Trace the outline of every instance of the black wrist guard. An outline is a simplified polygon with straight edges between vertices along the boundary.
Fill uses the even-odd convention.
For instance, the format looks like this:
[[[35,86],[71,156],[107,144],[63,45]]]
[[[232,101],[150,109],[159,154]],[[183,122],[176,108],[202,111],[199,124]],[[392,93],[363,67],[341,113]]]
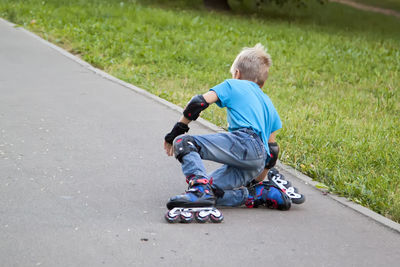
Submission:
[[[265,166],[265,169],[270,169],[274,167],[275,166],[278,159],[279,151],[279,147],[277,143],[276,142],[274,143],[268,143],[269,148],[270,152],[270,158],[268,162]]]
[[[206,101],[202,95],[196,95],[189,101],[184,111],[183,110],[183,114],[187,119],[192,120],[196,120],[199,116],[201,112],[202,111],[208,107],[209,105]]]
[[[190,128],[185,124],[181,122],[177,122],[174,126],[170,133],[168,133],[165,137],[165,141],[170,144],[172,144],[174,139],[178,136],[185,133],[189,131]]]

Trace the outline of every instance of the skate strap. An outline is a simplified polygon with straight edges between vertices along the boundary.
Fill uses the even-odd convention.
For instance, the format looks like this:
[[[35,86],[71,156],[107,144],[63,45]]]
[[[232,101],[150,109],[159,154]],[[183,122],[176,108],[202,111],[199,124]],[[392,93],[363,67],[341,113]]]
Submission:
[[[199,188],[193,187],[195,188],[188,188],[190,189],[186,190],[186,193],[190,193],[195,195],[199,197],[199,195],[200,197],[202,193]]]
[[[203,177],[201,178],[197,178],[196,179],[196,175],[190,175],[186,177],[186,181],[189,186],[191,186],[199,184],[208,184],[212,185],[213,183],[213,178],[209,179]],[[202,176],[197,176],[197,177],[201,177]]]
[[[212,177],[210,180],[206,178],[197,176],[191,176],[186,179],[191,178],[193,178],[191,180],[187,181],[188,183],[188,190],[185,192],[195,193],[193,194],[199,195],[204,193],[209,194],[212,189],[211,187],[212,183]]]
[[[190,175],[186,177],[186,183],[189,184],[191,180],[195,178],[197,176],[193,175]]]
[[[211,184],[211,188],[214,194],[217,198],[222,198],[224,196],[225,192],[225,191],[216,185],[214,184],[212,184],[212,178],[211,179],[210,185],[211,183],[212,185]]]
[[[199,179],[193,180],[190,182],[193,184],[202,184],[206,185],[204,184],[209,184],[209,180],[205,178],[201,179]]]
[[[191,187],[193,188],[189,188],[186,192],[186,193],[190,193],[194,194],[198,196],[201,196],[203,194],[210,194],[210,190],[209,190],[205,188],[201,189],[200,187]]]
[[[192,192],[190,193],[195,193],[199,191],[201,191],[197,188],[191,188],[186,191],[187,193]]]
[[[188,183],[190,188],[191,187],[197,185],[205,185],[209,184],[212,185],[212,180],[213,179],[209,180],[206,178],[198,178],[196,179],[191,179]]]

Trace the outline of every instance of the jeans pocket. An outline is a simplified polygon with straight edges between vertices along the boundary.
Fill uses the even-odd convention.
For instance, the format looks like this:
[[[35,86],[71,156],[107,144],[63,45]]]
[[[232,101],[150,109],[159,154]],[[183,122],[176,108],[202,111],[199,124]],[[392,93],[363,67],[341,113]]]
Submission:
[[[244,143],[243,141],[237,141],[233,143],[230,149],[231,154],[237,158],[241,160],[246,160],[247,158],[248,153],[248,149],[246,145]]]
[[[264,155],[264,145],[257,140],[253,138],[251,138],[248,144],[250,148],[251,146],[251,150],[249,149],[248,157],[252,159],[261,159]]]

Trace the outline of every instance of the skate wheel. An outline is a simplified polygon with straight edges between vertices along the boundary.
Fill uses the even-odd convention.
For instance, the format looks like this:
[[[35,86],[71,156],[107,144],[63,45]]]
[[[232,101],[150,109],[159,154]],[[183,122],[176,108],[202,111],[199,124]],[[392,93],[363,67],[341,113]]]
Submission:
[[[189,212],[182,212],[180,215],[180,222],[183,223],[191,223],[193,221],[194,217],[193,213]]]
[[[211,222],[216,223],[220,223],[222,222],[224,218],[222,213],[220,211],[216,210],[215,210],[210,214],[210,218]]]
[[[195,220],[199,223],[205,223],[209,220],[210,216],[208,212],[201,211],[197,211],[199,212],[196,212],[195,216]]]
[[[291,199],[294,204],[301,204],[305,202],[305,196],[301,194],[296,194],[299,196]]]
[[[288,189],[286,193],[290,198],[292,202],[292,203],[297,204],[301,204],[305,202],[305,196],[302,194],[298,193],[298,189],[294,187],[292,187]]]
[[[178,221],[179,219],[179,214],[175,214],[171,216],[170,211],[169,211],[165,214],[165,218],[168,223],[174,223]]]

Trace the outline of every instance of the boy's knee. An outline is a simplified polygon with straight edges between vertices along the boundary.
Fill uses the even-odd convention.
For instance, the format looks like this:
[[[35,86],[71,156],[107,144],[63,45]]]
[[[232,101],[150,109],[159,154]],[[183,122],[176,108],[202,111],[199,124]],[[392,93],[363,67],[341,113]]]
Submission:
[[[278,159],[279,151],[279,147],[277,143],[276,142],[272,143],[269,142],[268,144],[270,152],[270,155],[269,160],[266,165],[265,168],[266,169],[270,169],[274,167],[275,166]]]
[[[193,151],[195,152],[199,152],[199,148],[195,141],[195,139],[190,135],[182,135],[180,136],[179,136],[175,139],[173,144],[174,148],[174,152],[176,159],[178,159],[181,163],[183,157]]]

